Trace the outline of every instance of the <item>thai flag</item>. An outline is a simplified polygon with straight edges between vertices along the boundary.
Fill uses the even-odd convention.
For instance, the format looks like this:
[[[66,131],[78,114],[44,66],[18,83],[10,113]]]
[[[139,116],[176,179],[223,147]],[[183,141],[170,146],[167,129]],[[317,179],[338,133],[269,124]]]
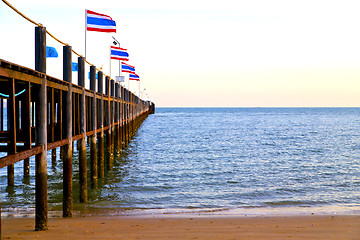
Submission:
[[[136,74],[129,74],[129,80],[141,81],[140,80],[140,79],[138,75]]]
[[[111,59],[113,59],[127,61],[129,60],[129,54],[127,53],[127,49],[119,48],[120,47],[111,46]]]
[[[86,23],[87,31],[106,32],[116,32],[116,25],[115,21],[113,21],[111,17],[106,15],[97,13],[89,10],[86,10]]]
[[[125,63],[122,63],[122,72],[131,73],[135,74],[135,67]]]

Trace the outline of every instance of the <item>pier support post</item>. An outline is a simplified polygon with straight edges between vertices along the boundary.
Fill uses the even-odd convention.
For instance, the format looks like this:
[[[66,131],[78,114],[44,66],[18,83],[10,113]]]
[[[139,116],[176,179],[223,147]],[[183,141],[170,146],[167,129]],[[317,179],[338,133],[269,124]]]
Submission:
[[[42,152],[35,157],[35,188],[36,192],[35,201],[35,230],[47,230],[47,92],[46,75],[44,75],[38,93],[36,109],[36,143],[38,146],[42,146]],[[46,28],[42,27],[35,27],[35,70],[46,74]]]
[[[124,106],[123,108],[124,102],[124,95],[123,88],[120,84],[120,93],[119,91],[120,97],[120,108],[119,112],[120,130],[120,136],[119,142],[121,150],[122,149],[124,148],[123,140],[124,136],[123,132],[124,126]]]
[[[129,111],[129,107],[128,102],[129,104],[128,97],[128,90],[126,89],[124,89],[124,128],[124,149],[127,146],[128,142],[128,129]]]
[[[103,74],[102,72],[98,72],[98,93],[102,94],[99,106],[99,127],[101,130],[99,134],[98,141],[98,158],[99,162],[98,167],[98,177],[100,178],[104,178],[104,135],[103,126],[104,112],[103,105],[104,107],[103,90]]]
[[[128,113],[127,130],[127,140],[126,145],[128,146],[129,142],[130,144],[131,139],[132,135],[131,137],[131,132],[132,116],[132,111],[131,96],[131,92],[129,91],[127,91],[128,107]]]
[[[115,128],[114,146],[116,153],[118,153],[120,152],[119,143],[119,131],[120,127],[119,114],[119,84],[117,83],[115,83],[115,107],[114,111],[115,113],[115,117],[114,122],[118,123],[117,124]]]
[[[51,154],[52,165],[55,166],[56,166],[57,161],[56,160],[56,148],[53,148]]]
[[[63,46],[63,52],[64,55],[63,60],[63,80],[69,83],[68,86],[68,91],[65,92],[66,96],[65,97],[64,111],[65,119],[64,124],[65,129],[64,136],[69,142],[65,145],[64,149],[63,170],[63,217],[73,217],[73,196],[72,192],[73,188],[72,179],[72,155],[73,151],[72,136],[72,130],[73,126],[72,121],[72,62],[71,58],[72,52],[72,46]]]
[[[107,157],[108,155],[107,162],[107,167],[109,171],[112,168],[114,156],[113,137],[113,129],[114,131],[113,124],[113,110],[114,104],[113,106],[114,100],[114,88],[113,86],[114,80],[110,80],[110,78],[109,77],[107,81],[108,87],[108,98],[109,96],[108,107],[107,115],[109,130],[108,128],[107,141]]]
[[[79,166],[80,198],[80,202],[88,202],[87,181],[87,170],[86,147],[86,122],[85,89],[85,61],[84,57],[78,57],[78,85],[82,87],[82,93],[80,96],[80,134],[83,134],[83,136],[80,140],[79,153]]]
[[[106,103],[106,110],[105,108],[106,116],[106,120],[105,124],[109,127],[106,133],[106,165],[108,170],[110,170],[111,166],[111,160],[112,156],[111,151],[111,132],[112,134],[111,125],[111,113],[110,86],[110,79],[107,75],[105,78],[105,94],[106,96],[107,94],[108,100]]]
[[[25,138],[25,144],[24,144],[27,149],[31,149],[31,143],[32,139],[31,134],[31,87],[29,82],[27,82],[26,85],[26,89],[24,99],[24,103],[22,106],[22,127],[24,132]],[[24,179],[28,182],[29,182],[30,172],[30,158],[26,158],[25,160],[24,158]]]
[[[97,154],[96,140],[97,132],[96,134],[97,124],[97,118],[96,103],[97,99],[96,98],[95,86],[96,82],[96,67],[94,66],[90,66],[90,90],[94,91],[94,94],[92,99],[91,100],[91,128],[94,132],[94,133],[91,137],[90,142],[91,174],[91,188],[94,189],[98,187],[98,168],[97,159],[98,161]]]
[[[125,148],[126,134],[126,104],[125,89],[123,86],[121,89],[121,97],[122,101],[121,108],[121,120],[122,124],[121,135],[121,146],[123,150]]]
[[[7,118],[9,134],[8,153],[9,155],[17,153],[16,152],[16,128],[17,130],[16,122],[17,124],[16,117],[16,105],[15,100],[16,102],[15,95],[15,79],[10,79],[9,82],[9,98],[7,102]],[[10,164],[12,165],[7,166],[8,191],[13,193],[14,181],[14,164]]]

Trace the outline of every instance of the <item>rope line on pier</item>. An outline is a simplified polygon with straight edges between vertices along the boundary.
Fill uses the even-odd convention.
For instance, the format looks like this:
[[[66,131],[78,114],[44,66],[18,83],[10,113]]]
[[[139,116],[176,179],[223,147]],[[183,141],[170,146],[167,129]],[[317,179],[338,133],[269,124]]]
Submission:
[[[21,16],[30,22],[39,27],[43,27],[43,25],[39,23],[38,23],[26,16],[18,10],[8,2],[6,0],[2,0],[4,3]],[[64,42],[57,38],[47,30],[46,29],[46,33],[61,44],[67,46],[69,46],[69,44],[64,43]],[[72,52],[78,56],[80,57],[84,57],[78,53],[74,50],[72,48]],[[85,59],[85,62],[92,66],[95,66],[89,62]],[[96,68],[97,71],[103,71],[100,69]],[[107,76],[111,78],[111,77],[105,74],[103,75]]]

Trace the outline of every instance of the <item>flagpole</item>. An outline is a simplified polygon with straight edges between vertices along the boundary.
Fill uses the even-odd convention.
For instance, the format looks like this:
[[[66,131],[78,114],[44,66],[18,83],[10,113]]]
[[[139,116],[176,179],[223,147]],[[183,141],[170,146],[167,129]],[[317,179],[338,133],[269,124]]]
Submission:
[[[86,58],[86,45],[87,31],[87,11],[85,8],[85,60]]]
[[[121,61],[119,59],[119,79],[121,77],[121,73],[122,67]]]
[[[110,57],[109,55],[110,61],[110,68],[109,66],[110,70],[109,68],[110,71],[110,75],[109,73],[111,79],[111,45],[110,47]]]

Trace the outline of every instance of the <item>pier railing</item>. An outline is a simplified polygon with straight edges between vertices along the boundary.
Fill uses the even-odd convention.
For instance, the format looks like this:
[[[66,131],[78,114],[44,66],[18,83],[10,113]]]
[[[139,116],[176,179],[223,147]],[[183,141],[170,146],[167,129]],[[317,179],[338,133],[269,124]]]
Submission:
[[[105,166],[111,167],[114,159],[114,149],[121,149],[127,146],[135,132],[142,122],[149,114],[154,113],[155,107],[152,102],[142,100],[108,76],[104,77],[103,73],[94,66],[90,66],[90,89],[85,89],[85,60],[82,56],[78,57],[78,84],[72,83],[72,50],[70,45],[63,46],[63,79],[57,79],[46,74],[46,29],[38,25],[35,29],[35,70],[28,68],[0,59],[0,150],[5,156],[0,159],[0,168],[7,167],[8,186],[14,186],[14,162],[24,161],[24,177],[29,177],[29,158],[35,155],[35,183],[36,187],[35,210],[35,230],[42,230],[47,229],[47,151],[52,150],[52,162],[56,161],[56,148],[60,148],[61,158],[63,162],[63,217],[73,217],[72,157],[74,141],[78,141],[79,149],[80,202],[87,202],[87,180],[86,137],[90,143],[90,188],[97,188],[99,178],[103,178]]]

